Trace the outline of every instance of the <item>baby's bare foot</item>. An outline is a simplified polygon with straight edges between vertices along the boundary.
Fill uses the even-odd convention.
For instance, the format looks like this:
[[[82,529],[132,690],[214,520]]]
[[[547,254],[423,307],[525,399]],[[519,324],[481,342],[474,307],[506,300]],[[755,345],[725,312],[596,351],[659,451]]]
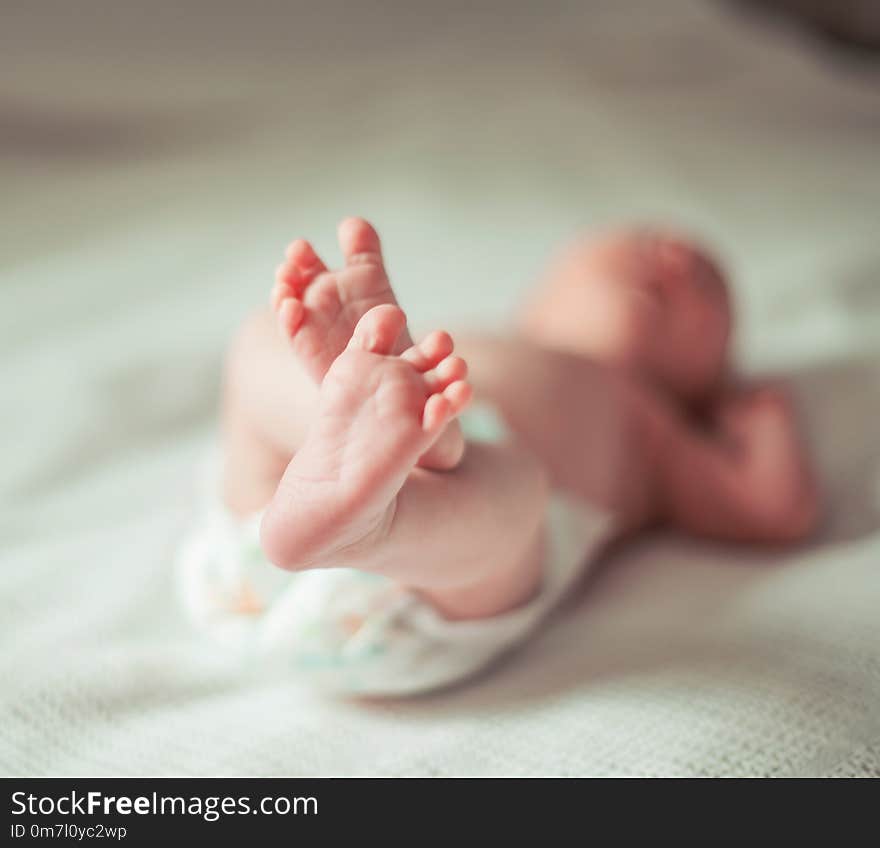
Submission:
[[[460,413],[471,397],[464,360],[451,355],[452,342],[446,333],[431,334],[423,343],[395,355],[406,320],[398,306],[385,304],[371,308],[358,322],[347,345],[327,371],[321,385],[317,415],[304,445],[292,460],[264,517],[261,534],[264,549],[272,562],[289,569],[346,564],[344,559],[381,540],[393,520],[397,495],[418,460],[438,438],[445,426]]]
[[[361,218],[347,218],[340,223],[337,237],[345,259],[345,268],[330,271],[307,240],[296,240],[288,247],[285,260],[278,268],[271,298],[282,333],[290,340],[294,351],[309,374],[320,385],[331,366],[346,347],[359,320],[371,309],[380,305],[398,305],[384,266],[379,238],[373,227]],[[418,463],[425,467],[440,470],[454,468],[460,461],[464,451],[464,441],[457,423],[453,422]],[[405,321],[390,353],[399,354],[413,345]]]
[[[292,242],[287,249],[285,261],[277,269],[272,299],[282,331],[291,341],[294,351],[315,382],[320,384],[331,365],[346,347],[359,320],[372,307],[382,304],[397,304],[383,262],[378,236],[368,223],[360,219],[349,218],[340,223],[338,237],[345,260],[345,268],[330,271],[308,241],[300,239]],[[402,333],[395,353],[401,353],[409,344],[408,334]]]

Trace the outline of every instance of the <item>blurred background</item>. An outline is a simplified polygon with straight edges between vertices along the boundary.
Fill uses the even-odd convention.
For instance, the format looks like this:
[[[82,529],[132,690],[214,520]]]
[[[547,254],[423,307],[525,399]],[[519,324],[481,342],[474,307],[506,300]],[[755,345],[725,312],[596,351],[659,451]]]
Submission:
[[[870,51],[879,30],[875,0],[734,3],[711,0],[552,2],[297,2],[11,3],[5,0],[0,31],[0,183],[3,195],[0,252],[0,335],[5,403],[30,415],[5,415],[6,444],[17,444],[5,474],[26,486],[60,420],[83,431],[62,453],[73,461],[83,443],[97,454],[108,432],[128,427],[127,404],[183,434],[211,419],[222,345],[245,311],[265,299],[282,246],[295,235],[309,237],[332,258],[335,221],[347,213],[368,216],[383,234],[395,283],[415,324],[504,321],[555,245],[587,227],[630,221],[660,222],[694,231],[716,249],[732,270],[740,321],[739,356],[745,366],[773,367],[852,354],[880,339],[880,246],[880,54]]]
[[[872,533],[874,561],[880,523],[880,448],[876,436],[880,375],[880,17],[877,0],[666,0],[305,2],[206,0],[0,2],[0,552],[5,643],[46,647],[15,667],[16,680],[32,687],[27,709],[41,715],[49,691],[65,711],[87,691],[104,729],[131,758],[132,725],[116,724],[144,681],[183,660],[180,640],[162,654],[155,641],[170,631],[170,552],[191,507],[193,468],[214,425],[224,345],[245,312],[265,302],[284,244],[307,236],[332,260],[336,221],[345,214],[366,215],[384,238],[393,282],[413,323],[502,325],[555,246],[587,228],[627,222],[658,222],[693,232],[716,250],[731,271],[739,323],[736,352],[743,369],[801,375],[820,457],[829,469],[834,518],[829,539]],[[708,609],[746,583],[745,554],[731,552],[726,570],[697,551],[690,559],[677,547],[671,572],[668,558],[643,559],[637,579],[606,608],[613,641],[628,619],[634,645],[657,644],[691,613],[656,613],[658,598]],[[47,727],[68,728],[53,711],[43,724],[17,705],[6,731],[27,766],[78,772],[88,746],[69,728],[54,748]],[[76,645],[91,677],[72,684],[52,659],[59,644]],[[183,703],[199,673],[182,668],[174,703]],[[173,760],[137,749],[146,770],[164,771]],[[114,664],[119,644],[138,645],[140,660]],[[687,577],[688,593],[671,584],[645,574]],[[721,719],[704,726],[707,746],[724,730]],[[802,621],[817,619],[810,599]],[[190,730],[207,726],[194,711]]]
[[[729,265],[737,298],[739,359],[744,368],[790,368],[873,352],[880,343],[880,55],[870,49],[877,31],[877,3],[864,0],[839,3],[599,0],[588,2],[295,2],[13,3],[6,1],[0,31],[0,184],[3,198],[0,249],[0,373],[4,388],[4,486],[12,525],[54,503],[77,524],[64,495],[103,511],[138,459],[181,475],[181,458],[212,427],[223,347],[244,312],[265,301],[284,243],[303,235],[333,258],[335,222],[345,214],[361,214],[376,222],[385,241],[393,280],[414,323],[501,325],[556,245],[586,228],[625,222],[659,222],[688,229],[707,241]],[[146,482],[137,489],[149,504],[156,493]]]

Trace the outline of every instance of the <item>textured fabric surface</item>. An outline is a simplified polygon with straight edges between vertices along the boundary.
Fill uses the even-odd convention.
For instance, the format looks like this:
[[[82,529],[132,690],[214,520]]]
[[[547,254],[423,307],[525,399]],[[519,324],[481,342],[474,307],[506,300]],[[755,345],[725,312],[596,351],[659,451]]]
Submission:
[[[394,25],[349,3],[350,28],[336,9],[282,19],[286,3],[249,17],[244,6],[157,3],[110,16],[110,3],[83,2],[45,16],[24,6],[4,14],[0,179],[4,195],[0,282],[0,770],[4,774],[879,774],[880,755],[880,446],[878,442],[880,303],[877,210],[880,206],[878,74],[736,17],[726,4],[679,1],[661,4],[613,3],[444,8],[442,20],[402,2]],[[295,234],[310,236],[332,257],[333,221],[347,212],[372,216],[383,232],[400,297],[415,323],[501,323],[557,239],[604,220],[656,218],[694,228],[719,245],[736,278],[740,360],[748,370],[782,369],[792,376],[829,489],[829,517],[819,541],[796,551],[756,551],[660,536],[616,552],[543,631],[490,675],[459,689],[417,700],[359,704],[322,697],[294,677],[247,672],[190,631],[174,601],[172,556],[193,509],[193,470],[211,432],[224,341],[245,310],[264,299],[281,244]]]

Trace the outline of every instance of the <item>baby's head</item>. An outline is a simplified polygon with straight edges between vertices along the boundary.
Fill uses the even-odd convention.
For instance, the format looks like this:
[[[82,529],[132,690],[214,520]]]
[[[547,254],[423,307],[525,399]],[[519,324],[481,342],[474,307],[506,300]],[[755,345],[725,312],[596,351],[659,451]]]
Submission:
[[[645,372],[685,398],[696,400],[711,394],[725,376],[732,319],[730,301],[724,279],[715,261],[684,239],[653,231],[633,231],[609,235],[591,242],[580,241],[567,248],[551,264],[537,294],[522,312],[520,325],[529,337],[544,345],[590,356]]]

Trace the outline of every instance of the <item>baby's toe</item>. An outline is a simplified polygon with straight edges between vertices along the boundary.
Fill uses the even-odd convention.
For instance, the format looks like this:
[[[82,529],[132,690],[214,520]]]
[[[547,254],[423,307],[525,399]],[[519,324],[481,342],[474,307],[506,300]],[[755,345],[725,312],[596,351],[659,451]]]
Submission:
[[[296,268],[305,276],[312,278],[328,270],[326,265],[309,242],[303,239],[296,239],[286,248],[286,258],[289,265]]]
[[[443,391],[443,395],[449,403],[453,414],[457,415],[463,411],[470,401],[473,393],[471,385],[464,380],[456,380],[446,387]]]
[[[451,408],[448,400],[441,394],[436,394],[429,397],[425,405],[422,418],[422,427],[425,432],[432,433],[438,431],[448,421],[451,416]]]
[[[410,363],[417,371],[424,373],[436,367],[441,361],[452,353],[454,346],[451,336],[446,331],[434,331],[421,341],[404,352],[401,357]]]
[[[380,240],[376,231],[368,221],[358,217],[349,217],[340,222],[338,229],[338,241],[347,265],[372,264],[382,267],[383,263]]]
[[[406,320],[404,313],[400,308],[391,304],[382,304],[371,309],[359,320],[349,343],[349,347],[383,355],[390,354],[398,338],[405,328]]]
[[[277,308],[278,324],[282,334],[288,337],[293,337],[301,326],[305,316],[305,310],[301,301],[293,297],[285,297],[280,302]]]
[[[422,426],[425,431],[432,433],[437,432],[466,407],[472,396],[472,388],[466,381],[460,380],[450,384],[441,392],[430,395],[425,404],[422,420]]]
[[[326,266],[308,242],[300,239],[291,243],[286,250],[285,258],[276,270],[275,280],[277,287],[286,288],[292,296],[301,297],[306,289],[314,280],[318,276],[327,271]]]
[[[465,380],[468,370],[465,360],[460,357],[452,355],[445,358],[429,373],[425,375],[426,384],[429,392],[434,393],[442,391],[455,382]]]

